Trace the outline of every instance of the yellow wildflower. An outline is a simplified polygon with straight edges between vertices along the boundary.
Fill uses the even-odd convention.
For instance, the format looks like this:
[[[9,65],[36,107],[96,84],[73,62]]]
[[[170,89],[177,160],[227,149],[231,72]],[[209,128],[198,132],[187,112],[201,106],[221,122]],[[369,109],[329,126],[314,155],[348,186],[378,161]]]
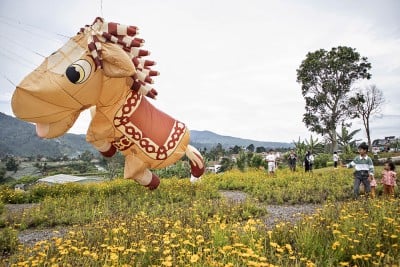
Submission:
[[[334,250],[338,249],[336,248],[340,246],[340,242],[339,241],[335,241],[332,245],[332,249]]]
[[[200,257],[196,254],[195,254],[191,256],[190,261],[192,263],[194,263],[198,261]]]
[[[117,255],[119,254],[113,253],[110,254],[110,258],[113,262],[114,261],[118,260],[119,256]]]
[[[163,261],[162,264],[164,266],[171,267],[172,266],[172,262],[170,261]]]

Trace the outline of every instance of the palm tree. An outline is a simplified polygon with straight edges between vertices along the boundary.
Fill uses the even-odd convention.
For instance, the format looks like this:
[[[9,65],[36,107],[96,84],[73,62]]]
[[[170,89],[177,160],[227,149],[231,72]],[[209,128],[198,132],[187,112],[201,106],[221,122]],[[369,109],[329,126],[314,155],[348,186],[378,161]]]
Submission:
[[[320,142],[319,142],[318,138],[316,138],[314,139],[311,135],[309,140],[305,140],[306,145],[307,149],[308,150],[315,154],[315,153],[319,153],[323,152],[324,148],[324,145]]]
[[[350,133],[345,125],[342,125],[341,129],[341,133],[337,133],[337,138],[338,144],[342,146],[343,152],[347,154],[352,152],[352,151],[356,146],[356,142],[360,140],[358,139],[353,139],[356,134],[362,130],[360,129],[358,129],[351,132]]]
[[[299,163],[303,161],[301,160],[304,159],[307,149],[306,145],[304,141],[301,141],[300,136],[298,140],[299,141],[293,141],[293,143],[295,147],[295,152],[297,156],[298,159],[302,159],[300,160],[296,161]]]

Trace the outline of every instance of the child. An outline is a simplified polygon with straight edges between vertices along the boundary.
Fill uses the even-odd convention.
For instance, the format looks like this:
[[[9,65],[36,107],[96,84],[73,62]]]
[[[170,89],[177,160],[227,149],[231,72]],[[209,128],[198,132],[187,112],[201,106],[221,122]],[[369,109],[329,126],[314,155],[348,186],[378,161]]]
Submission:
[[[372,160],[367,154],[368,150],[368,145],[364,142],[358,146],[359,155],[355,157],[353,161],[347,164],[347,168],[355,167],[354,178],[354,197],[358,199],[360,184],[363,183],[367,198],[371,188],[370,181],[374,179],[374,168]]]
[[[383,194],[388,197],[391,196],[393,197],[394,195],[394,187],[396,184],[396,177],[395,166],[393,162],[387,161],[384,165],[384,170],[382,174],[382,179],[381,181],[383,185]]]
[[[376,192],[375,188],[376,190],[377,183],[373,175],[372,178],[370,182],[371,192],[371,198],[375,198],[376,193],[374,192]]]

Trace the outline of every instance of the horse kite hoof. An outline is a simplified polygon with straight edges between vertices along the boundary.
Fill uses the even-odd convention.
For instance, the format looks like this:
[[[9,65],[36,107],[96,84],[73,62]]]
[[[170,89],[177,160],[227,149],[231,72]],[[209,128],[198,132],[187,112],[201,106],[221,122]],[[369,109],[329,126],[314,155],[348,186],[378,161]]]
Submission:
[[[149,188],[149,190],[154,190],[159,186],[160,182],[160,180],[158,176],[153,173],[152,174],[152,178],[151,182],[147,185],[145,186]]]
[[[198,162],[195,163],[189,160],[191,168],[191,173],[194,177],[198,178],[202,176],[203,175],[205,171],[205,167],[204,162],[201,156],[196,153],[195,154],[195,155],[200,163],[199,165]]]

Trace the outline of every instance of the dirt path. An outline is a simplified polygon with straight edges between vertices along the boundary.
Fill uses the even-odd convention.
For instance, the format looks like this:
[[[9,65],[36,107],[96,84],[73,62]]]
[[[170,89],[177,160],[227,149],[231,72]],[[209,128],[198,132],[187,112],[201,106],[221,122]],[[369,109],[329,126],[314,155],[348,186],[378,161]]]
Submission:
[[[266,225],[270,228],[274,227],[277,223],[282,222],[289,222],[294,223],[301,219],[304,216],[309,215],[315,213],[318,209],[323,207],[319,204],[302,204],[300,205],[265,205],[268,213],[264,220],[265,220]],[[220,192],[222,196],[234,202],[244,202],[247,198],[247,194],[241,191],[227,191],[221,190]]]
[[[310,204],[304,204],[300,205],[265,205],[268,213],[264,220],[269,229],[273,227],[280,222],[289,222],[294,223],[301,219],[303,216],[315,213],[317,209],[322,207],[322,205]],[[68,231],[68,227],[57,227],[59,228],[35,229],[28,229],[20,232],[18,237],[20,242],[26,245],[33,245],[37,242],[43,240],[50,239],[54,237],[63,237]],[[232,201],[232,203],[237,203],[244,202],[247,198],[247,194],[241,191],[221,191],[220,192],[222,196]],[[24,210],[29,209],[40,204],[9,204],[5,206],[10,212],[16,214],[22,214]]]
[[[18,237],[19,241],[25,245],[33,245],[37,242],[43,240],[48,240],[54,237],[62,237],[67,233],[68,229],[67,227],[60,227],[56,228],[32,229],[23,230],[19,233]],[[22,214],[25,210],[30,209],[34,207],[40,205],[36,203],[30,204],[6,204],[5,206],[9,211],[11,216],[18,216]]]

